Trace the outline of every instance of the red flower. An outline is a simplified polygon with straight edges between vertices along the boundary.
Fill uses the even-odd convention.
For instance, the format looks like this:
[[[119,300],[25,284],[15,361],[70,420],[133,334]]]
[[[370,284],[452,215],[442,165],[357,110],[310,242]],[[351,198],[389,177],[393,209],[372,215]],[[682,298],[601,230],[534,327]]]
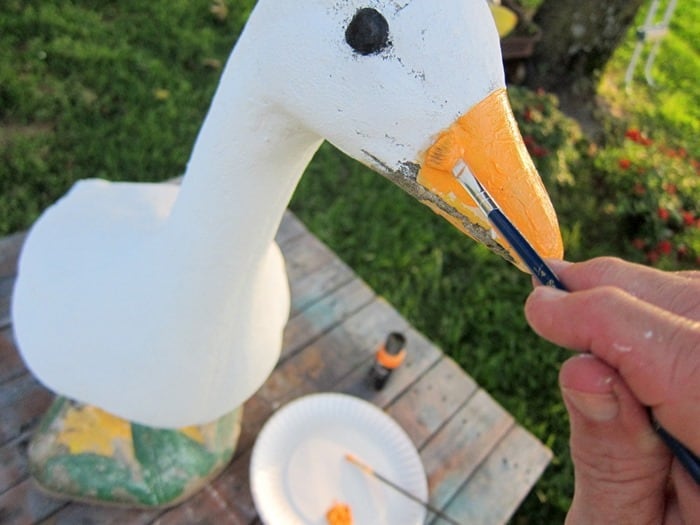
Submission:
[[[631,165],[632,164],[630,160],[626,158],[621,158],[618,163],[620,168],[624,170],[627,170]]]
[[[646,188],[641,182],[637,182],[634,186],[634,192],[635,194],[640,196],[645,194],[646,192]]]
[[[653,264],[657,262],[660,258],[660,254],[656,251],[654,250],[650,250],[652,251],[647,252],[646,256],[648,261]]]
[[[644,146],[649,146],[653,144],[652,140],[643,135],[641,131],[635,128],[630,128],[625,132],[625,137],[635,142]]]
[[[532,154],[536,157],[541,158],[547,156],[550,152],[545,148],[539,145],[534,145],[532,149]]]
[[[658,216],[661,220],[666,221],[669,219],[670,213],[667,209],[661,207],[657,209],[657,214]]]
[[[668,240],[663,240],[661,241],[660,241],[657,247],[658,252],[662,254],[667,255],[671,254],[673,250],[673,246],[671,242]]]
[[[544,157],[548,155],[549,151],[545,148],[536,142],[536,140],[532,136],[528,135],[522,138],[528,150],[533,156],[538,157]]]
[[[640,131],[635,128],[631,128],[626,131],[625,136],[627,138],[631,140],[636,142],[640,140],[641,136],[642,136]]]
[[[533,122],[532,114],[532,110],[530,108],[526,108],[523,115],[523,119],[527,122]]]
[[[691,211],[683,211],[682,214],[683,223],[687,226],[692,226],[695,222],[695,217],[693,212]]]
[[[643,239],[639,238],[635,238],[632,242],[633,245],[636,249],[641,251],[645,249],[646,245],[646,243]]]
[[[677,193],[677,186],[674,184],[670,183],[665,185],[665,190],[667,194],[672,195],[676,195]]]

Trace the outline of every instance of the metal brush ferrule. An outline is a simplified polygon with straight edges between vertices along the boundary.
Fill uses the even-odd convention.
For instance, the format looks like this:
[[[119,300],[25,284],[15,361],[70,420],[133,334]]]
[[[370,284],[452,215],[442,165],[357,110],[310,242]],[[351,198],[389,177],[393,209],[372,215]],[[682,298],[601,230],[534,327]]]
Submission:
[[[460,159],[453,169],[453,173],[460,184],[469,194],[483,212],[488,215],[492,211],[498,208],[496,204],[490,195],[474,176],[465,162]]]

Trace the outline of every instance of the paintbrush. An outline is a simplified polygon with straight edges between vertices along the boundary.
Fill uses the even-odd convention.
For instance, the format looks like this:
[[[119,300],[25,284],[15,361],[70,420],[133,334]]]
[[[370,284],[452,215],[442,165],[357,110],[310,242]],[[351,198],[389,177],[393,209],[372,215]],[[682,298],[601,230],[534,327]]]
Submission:
[[[419,498],[374,470],[369,466],[361,461],[355,456],[351,454],[346,454],[345,459],[352,464],[357,467],[366,474],[374,478],[398,492],[407,498],[421,505],[427,510],[443,520],[453,525],[460,525],[460,523],[453,519],[437,508]]]
[[[466,190],[489,221],[513,249],[535,278],[545,285],[564,290],[564,286],[553,271],[503,212],[488,192],[477,179],[463,160],[459,160],[453,168],[453,174],[462,187]]]
[[[567,291],[564,285],[529,243],[500,209],[488,192],[480,183],[463,160],[458,160],[453,169],[453,174],[459,182],[470,195],[495,228],[496,228],[534,275],[542,284]],[[659,424],[649,408],[650,418],[653,426],[658,434],[696,483],[700,484],[700,459]]]

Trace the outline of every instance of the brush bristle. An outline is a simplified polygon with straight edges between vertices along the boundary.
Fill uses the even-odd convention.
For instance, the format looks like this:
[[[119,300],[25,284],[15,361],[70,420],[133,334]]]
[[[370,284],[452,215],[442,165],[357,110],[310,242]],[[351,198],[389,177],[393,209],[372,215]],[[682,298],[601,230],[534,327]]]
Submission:
[[[366,465],[355,456],[349,453],[345,453],[345,460],[351,463],[367,473],[371,474],[372,472],[371,468]]]
[[[451,171],[455,162],[455,152],[456,142],[452,133],[443,133],[428,150],[426,156],[425,165],[431,168],[446,171]]]

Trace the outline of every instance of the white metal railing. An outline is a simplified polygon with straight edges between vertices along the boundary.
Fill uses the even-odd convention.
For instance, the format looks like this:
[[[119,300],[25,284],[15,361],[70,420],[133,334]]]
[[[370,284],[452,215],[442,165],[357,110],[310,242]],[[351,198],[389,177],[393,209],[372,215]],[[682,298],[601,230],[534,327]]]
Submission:
[[[662,21],[656,22],[655,21],[659,7],[660,0],[652,0],[650,7],[643,26],[639,27],[637,31],[637,42],[629,65],[626,72],[625,79],[625,86],[629,91],[638,62],[647,43],[652,43],[653,45],[646,62],[644,69],[644,73],[647,83],[651,86],[655,86],[651,73],[652,68],[658,54],[662,41],[669,32],[669,25],[672,17],[677,5],[677,0],[670,0],[663,15]]]

